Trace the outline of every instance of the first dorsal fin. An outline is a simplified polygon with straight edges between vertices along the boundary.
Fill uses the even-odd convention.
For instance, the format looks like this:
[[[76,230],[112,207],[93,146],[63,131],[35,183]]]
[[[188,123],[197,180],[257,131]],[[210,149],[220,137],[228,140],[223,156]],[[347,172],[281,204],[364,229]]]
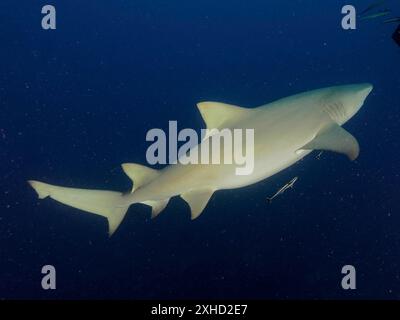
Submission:
[[[238,120],[246,116],[251,109],[244,108],[237,106],[223,103],[215,102],[199,102],[197,106],[208,129],[217,129],[222,128],[225,124],[229,123],[233,123]]]
[[[132,189],[132,192],[136,189],[143,185],[144,185],[154,179],[160,174],[159,171],[139,164],[131,163],[123,163],[122,166],[123,170],[129,177],[133,182],[134,185]]]

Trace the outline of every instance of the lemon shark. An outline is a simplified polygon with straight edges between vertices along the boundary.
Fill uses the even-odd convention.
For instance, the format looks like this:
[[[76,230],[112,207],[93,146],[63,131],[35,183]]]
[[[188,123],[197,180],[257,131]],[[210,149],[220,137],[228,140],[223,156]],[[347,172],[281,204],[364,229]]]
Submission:
[[[359,145],[356,139],[341,126],[356,114],[374,87],[368,83],[328,87],[293,95],[256,108],[247,108],[216,102],[203,102],[196,104],[208,129],[254,129],[254,135],[254,168],[250,175],[237,175],[235,163],[229,164],[171,164],[160,170],[156,170],[139,164],[127,163],[121,165],[123,169],[133,182],[132,192],[124,193],[112,191],[81,189],[57,186],[33,180],[28,181],[41,199],[48,197],[69,206],[108,218],[109,236],[114,233],[124,218],[130,205],[137,203],[142,203],[152,207],[152,217],[156,217],[167,205],[171,197],[180,196],[187,202],[191,210],[191,218],[195,220],[201,213],[216,190],[232,189],[247,186],[267,178],[287,168],[314,150],[323,150],[336,152],[346,155],[351,161],[359,156]],[[207,141],[210,137],[206,137],[195,148]]]

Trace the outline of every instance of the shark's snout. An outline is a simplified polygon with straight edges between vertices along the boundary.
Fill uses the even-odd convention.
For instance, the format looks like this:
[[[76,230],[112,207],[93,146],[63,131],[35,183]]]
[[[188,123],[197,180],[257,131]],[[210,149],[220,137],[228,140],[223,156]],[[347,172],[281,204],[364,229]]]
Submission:
[[[354,85],[356,86],[352,89],[354,90],[352,95],[354,97],[349,99],[348,109],[349,113],[349,115],[348,119],[352,117],[355,113],[357,113],[359,109],[363,106],[366,99],[372,90],[374,86],[370,83],[361,83],[363,84]]]
[[[369,83],[363,83],[365,84],[360,84],[359,93],[364,99],[368,96],[373,89],[373,85]]]
[[[356,114],[363,105],[367,97],[371,92],[374,86],[370,83],[360,83],[358,84],[354,84],[335,87],[333,89],[333,94],[329,94],[328,105],[330,106],[331,116],[335,121],[341,125],[346,122]]]

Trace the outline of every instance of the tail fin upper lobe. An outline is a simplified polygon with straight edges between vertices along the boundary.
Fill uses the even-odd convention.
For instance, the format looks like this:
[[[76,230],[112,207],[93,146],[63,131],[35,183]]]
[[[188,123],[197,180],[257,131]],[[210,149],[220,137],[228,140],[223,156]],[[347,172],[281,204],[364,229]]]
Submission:
[[[35,189],[40,199],[49,197],[57,201],[75,208],[106,217],[109,225],[109,235],[111,236],[116,230],[125,216],[129,206],[121,206],[123,198],[121,193],[112,191],[94,190],[70,188],[56,186],[37,181],[32,180],[27,182]]]

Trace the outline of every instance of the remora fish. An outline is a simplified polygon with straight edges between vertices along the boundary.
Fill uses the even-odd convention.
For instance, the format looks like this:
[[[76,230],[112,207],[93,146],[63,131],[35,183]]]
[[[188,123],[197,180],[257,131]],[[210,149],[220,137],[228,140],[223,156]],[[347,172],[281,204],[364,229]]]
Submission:
[[[389,10],[384,10],[386,11],[377,12],[379,13],[372,14],[365,16],[362,17],[358,20],[362,21],[366,20],[370,20],[390,14],[391,11]]]
[[[395,17],[393,18],[387,19],[382,22],[384,23],[395,23],[400,22],[400,17]]]
[[[270,204],[274,198],[284,193],[287,189],[292,188],[293,188],[294,184],[298,179],[298,177],[294,177],[292,180],[287,183],[276,192],[272,197],[268,197],[267,200]]]
[[[229,128],[254,129],[254,171],[248,175],[236,175],[236,164],[176,164],[170,165],[161,170],[155,170],[139,164],[122,164],[123,170],[134,182],[134,191],[128,194],[111,191],[79,189],[56,186],[36,181],[28,181],[41,199],[48,197],[75,208],[106,217],[109,225],[109,235],[113,234],[125,216],[130,204],[143,203],[152,207],[152,217],[157,216],[167,205],[171,197],[180,196],[190,205],[192,219],[197,218],[206,206],[214,192],[218,190],[239,188],[250,185],[267,178],[291,166],[314,150],[329,150],[347,155],[351,161],[359,156],[359,144],[351,134],[341,127],[356,114],[373,88],[369,83],[330,87],[306,92],[284,98],[257,108],[250,109],[216,102],[202,102],[197,105],[208,128]]]
[[[369,5],[367,8],[362,11],[360,15],[363,15],[368,12],[384,4],[385,2],[385,0],[381,0],[383,1],[377,1]]]

